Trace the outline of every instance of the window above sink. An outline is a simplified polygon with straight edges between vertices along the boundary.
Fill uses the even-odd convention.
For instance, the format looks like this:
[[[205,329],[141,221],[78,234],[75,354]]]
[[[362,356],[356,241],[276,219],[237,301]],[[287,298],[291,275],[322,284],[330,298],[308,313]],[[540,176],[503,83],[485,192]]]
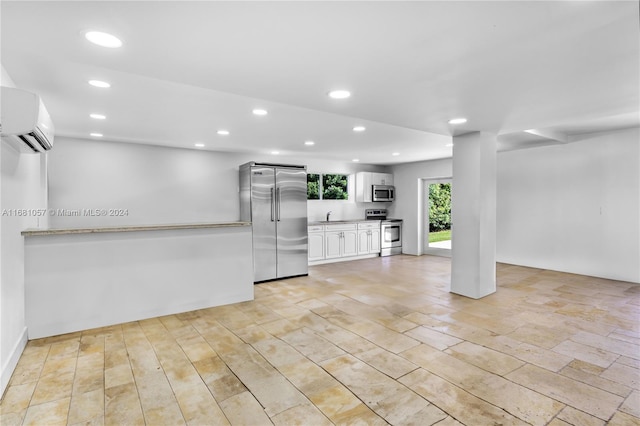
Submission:
[[[308,173],[307,176],[307,200],[348,200],[349,196],[348,191],[348,187],[349,175],[343,174],[336,174],[326,173],[322,174]]]

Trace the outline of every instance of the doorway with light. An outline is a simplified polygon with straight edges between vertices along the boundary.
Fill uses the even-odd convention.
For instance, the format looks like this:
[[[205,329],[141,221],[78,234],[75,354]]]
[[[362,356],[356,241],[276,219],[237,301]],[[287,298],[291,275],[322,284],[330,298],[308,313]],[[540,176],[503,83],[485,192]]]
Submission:
[[[424,238],[423,245],[425,254],[433,254],[445,256],[451,256],[451,235],[452,231],[451,216],[451,178],[443,178],[441,179],[425,179],[423,183],[424,193],[423,220]]]

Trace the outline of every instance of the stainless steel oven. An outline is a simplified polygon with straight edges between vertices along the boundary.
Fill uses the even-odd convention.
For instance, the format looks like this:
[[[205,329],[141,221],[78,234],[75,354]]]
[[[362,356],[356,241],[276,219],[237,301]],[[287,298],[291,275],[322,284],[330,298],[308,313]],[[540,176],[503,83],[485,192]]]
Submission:
[[[402,227],[403,221],[399,219],[388,219],[381,222],[381,256],[388,256],[402,253]]]
[[[386,256],[400,254],[402,253],[402,227],[403,221],[400,219],[387,218],[387,209],[368,209],[364,211],[366,220],[381,220],[380,238],[381,256]]]

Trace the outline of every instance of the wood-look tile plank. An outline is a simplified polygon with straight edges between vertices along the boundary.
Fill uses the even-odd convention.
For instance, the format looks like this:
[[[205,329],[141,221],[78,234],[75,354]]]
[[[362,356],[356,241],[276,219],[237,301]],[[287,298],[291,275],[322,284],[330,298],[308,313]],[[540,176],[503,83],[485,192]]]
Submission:
[[[524,362],[513,357],[483,346],[478,345],[470,342],[463,342],[447,348],[444,352],[456,358],[481,368],[485,370],[502,376],[524,365]]]
[[[462,340],[424,326],[420,326],[407,331],[404,334],[430,346],[440,350],[444,350],[452,346],[462,342]]]
[[[511,415],[499,407],[486,402],[457,386],[421,368],[399,378],[399,381],[464,424],[491,424],[514,425],[526,425],[527,423]]]
[[[350,355],[344,355],[322,362],[321,365],[342,383],[344,384],[377,414],[392,424],[408,423],[429,425],[444,419],[447,415],[429,402],[404,386],[354,357]]]
[[[626,397],[633,391],[630,387],[598,376],[598,375],[588,373],[583,370],[576,369],[570,366],[567,366],[560,371],[560,374],[567,377],[606,391],[622,397]]]
[[[90,423],[94,421],[103,421],[104,417],[104,401],[105,399],[104,390],[101,386],[100,388],[84,393],[75,394],[71,399],[67,422],[71,424],[82,423]]]
[[[571,341],[583,344],[612,353],[640,360],[640,346],[636,344],[628,342],[623,342],[617,339],[583,331],[579,332],[570,337]]]
[[[71,398],[69,397],[64,398],[39,404],[30,405],[26,412],[23,424],[25,426],[54,425],[64,425],[67,421],[70,402]]]
[[[601,426],[605,424],[603,420],[576,409],[570,406],[567,406],[560,412],[556,418],[562,420],[567,423],[572,425],[589,426]]]
[[[122,385],[116,386],[105,390],[105,416],[104,421],[105,425],[120,425],[124,424],[139,425],[144,425],[145,422],[140,401],[135,383],[128,383]]]
[[[640,391],[635,390],[626,399],[620,408],[620,411],[638,418],[640,419]]]
[[[511,414],[527,422],[538,424],[549,422],[564,406],[553,399],[533,391],[528,388],[481,369],[440,351],[422,345],[403,352],[402,356],[419,365],[424,369],[468,391],[477,397],[502,408]]]
[[[554,398],[580,410],[604,420],[608,420],[623,401],[622,397],[603,391],[594,387],[532,365],[527,365],[505,376],[510,380],[534,390],[537,392]]]
[[[636,390],[640,390],[640,371],[636,368],[616,362],[599,375],[600,377],[618,382]]]
[[[619,411],[615,413],[615,414],[607,424],[609,426],[636,426],[640,423],[640,419],[623,412]]]

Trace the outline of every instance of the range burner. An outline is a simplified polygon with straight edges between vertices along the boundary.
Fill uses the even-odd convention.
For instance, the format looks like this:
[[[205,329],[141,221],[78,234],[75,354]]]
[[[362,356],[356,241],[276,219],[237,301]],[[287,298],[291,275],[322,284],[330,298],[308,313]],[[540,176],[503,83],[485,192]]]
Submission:
[[[368,220],[386,220],[387,218],[387,210],[385,209],[366,209],[365,212],[365,219]]]

